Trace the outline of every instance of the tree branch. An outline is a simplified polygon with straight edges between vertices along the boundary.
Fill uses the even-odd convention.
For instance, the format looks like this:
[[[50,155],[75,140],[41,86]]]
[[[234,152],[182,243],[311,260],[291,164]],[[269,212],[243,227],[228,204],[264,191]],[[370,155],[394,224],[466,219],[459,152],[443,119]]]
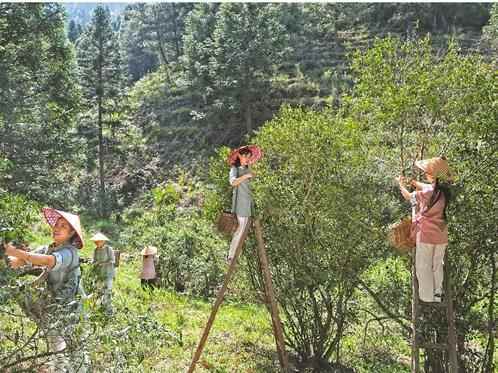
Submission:
[[[371,289],[368,286],[365,282],[360,279],[359,280],[360,285],[368,292],[368,293],[375,301],[380,308],[381,308],[383,312],[399,324],[407,333],[411,333],[411,328],[405,324],[402,320],[403,320],[403,317],[394,313],[386,306],[375,292]]]

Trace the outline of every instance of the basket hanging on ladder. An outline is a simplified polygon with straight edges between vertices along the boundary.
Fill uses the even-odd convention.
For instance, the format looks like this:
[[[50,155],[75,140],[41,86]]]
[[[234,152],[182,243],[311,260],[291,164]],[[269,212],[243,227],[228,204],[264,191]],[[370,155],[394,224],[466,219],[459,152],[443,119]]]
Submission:
[[[220,233],[226,236],[231,236],[235,232],[238,227],[238,221],[236,213],[235,213],[237,205],[238,195],[238,189],[235,189],[235,200],[232,209],[234,211],[222,211],[218,216],[216,222],[216,227]],[[240,176],[237,168],[236,178]]]
[[[236,216],[237,215],[233,213],[228,211],[224,211],[222,212],[221,212],[217,219],[216,225],[219,232],[225,235],[229,236],[233,234],[237,228],[238,226],[238,221]]]
[[[412,217],[405,217],[399,222],[392,225],[389,232],[388,237],[389,242],[398,253],[405,255],[409,253],[414,249],[416,245],[413,227],[412,221]]]

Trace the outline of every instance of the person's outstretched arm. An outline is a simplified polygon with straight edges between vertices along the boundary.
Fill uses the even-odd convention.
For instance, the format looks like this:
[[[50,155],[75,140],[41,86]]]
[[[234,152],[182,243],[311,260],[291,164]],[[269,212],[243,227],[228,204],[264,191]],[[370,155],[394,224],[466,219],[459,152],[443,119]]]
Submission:
[[[16,258],[19,260],[13,260],[12,264],[19,266],[22,260],[23,264],[20,265],[30,263],[36,266],[40,266],[47,267],[51,269],[55,266],[56,262],[55,256],[51,255],[39,254],[17,249],[15,246],[10,243],[5,245],[5,250],[6,254],[10,257]]]

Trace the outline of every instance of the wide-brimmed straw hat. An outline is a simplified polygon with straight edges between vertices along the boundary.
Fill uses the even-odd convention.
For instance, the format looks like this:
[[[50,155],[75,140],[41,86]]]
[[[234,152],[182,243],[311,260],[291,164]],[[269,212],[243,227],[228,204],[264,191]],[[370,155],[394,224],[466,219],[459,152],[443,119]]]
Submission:
[[[74,214],[62,211],[47,207],[44,207],[42,210],[44,216],[48,224],[53,228],[60,217],[64,218],[66,220],[76,233],[77,237],[73,243],[76,247],[80,249],[83,247],[84,243],[81,225],[79,216]]]
[[[452,176],[451,172],[449,168],[449,165],[445,157],[436,157],[428,159],[416,161],[415,164],[416,166],[428,174],[435,178],[445,180],[451,180]]]
[[[147,246],[141,251],[141,255],[143,256],[148,255],[156,255],[158,251],[158,248],[154,246]]]
[[[102,233],[100,232],[97,233],[91,237],[91,241],[109,241],[109,238]]]
[[[239,156],[240,152],[241,151],[246,149],[250,151],[251,152],[251,156],[248,162],[249,166],[253,164],[260,159],[263,155],[263,153],[260,147],[256,145],[246,145],[233,150],[230,153],[227,160],[230,165],[233,165],[236,161]]]

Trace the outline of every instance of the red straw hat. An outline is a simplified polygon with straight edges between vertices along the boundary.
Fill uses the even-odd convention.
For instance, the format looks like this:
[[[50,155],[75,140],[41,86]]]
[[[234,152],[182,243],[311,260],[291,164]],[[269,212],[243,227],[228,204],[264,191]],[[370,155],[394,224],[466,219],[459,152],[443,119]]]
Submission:
[[[47,222],[51,227],[54,227],[58,219],[62,217],[69,223],[76,233],[78,237],[74,244],[80,249],[82,248],[84,243],[83,238],[82,230],[79,216],[77,215],[47,207],[43,207],[42,211]]]
[[[248,162],[249,165],[253,164],[263,157],[263,153],[260,147],[256,145],[246,145],[248,146],[243,146],[233,150],[230,153],[227,160],[230,165],[233,165],[236,161],[239,155],[241,150],[247,149],[251,152],[251,156]]]

